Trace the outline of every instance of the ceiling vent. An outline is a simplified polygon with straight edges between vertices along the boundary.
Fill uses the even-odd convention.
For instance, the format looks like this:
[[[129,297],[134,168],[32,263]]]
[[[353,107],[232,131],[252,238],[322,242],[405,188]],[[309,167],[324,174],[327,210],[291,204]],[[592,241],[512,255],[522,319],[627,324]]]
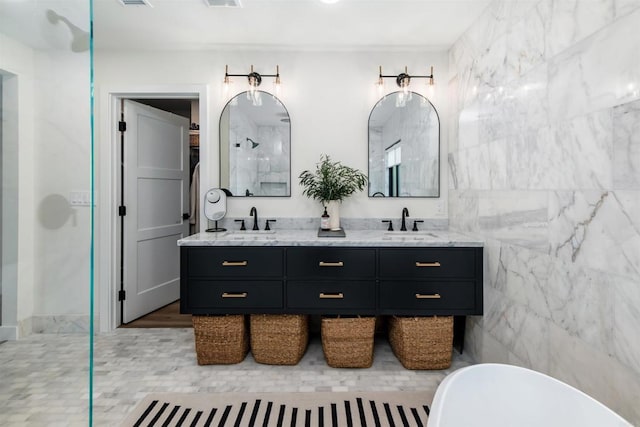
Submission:
[[[151,5],[148,0],[118,0],[125,6],[151,6]]]
[[[205,4],[206,4],[210,7],[238,7],[238,8],[242,7],[241,0],[204,0]]]

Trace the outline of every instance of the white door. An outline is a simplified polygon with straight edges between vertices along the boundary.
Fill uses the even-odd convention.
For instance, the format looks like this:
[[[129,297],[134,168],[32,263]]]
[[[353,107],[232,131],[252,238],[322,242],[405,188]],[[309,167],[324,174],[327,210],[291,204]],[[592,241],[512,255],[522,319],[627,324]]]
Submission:
[[[189,234],[188,218],[183,220],[183,214],[189,212],[189,172],[188,141],[189,119],[131,101],[125,100],[124,105],[124,116],[126,124],[124,135],[124,202],[125,206],[123,259],[125,299],[123,305],[123,321],[126,323],[179,299],[180,275],[180,258],[177,240]]]

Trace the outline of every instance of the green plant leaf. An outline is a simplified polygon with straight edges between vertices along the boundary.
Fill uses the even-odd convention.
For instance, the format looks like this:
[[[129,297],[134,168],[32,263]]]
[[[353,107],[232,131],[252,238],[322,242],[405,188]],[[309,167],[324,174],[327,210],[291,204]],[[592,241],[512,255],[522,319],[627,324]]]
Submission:
[[[315,173],[308,170],[303,171],[299,176],[300,184],[304,187],[303,194],[322,203],[333,200],[342,201],[347,197],[358,191],[362,191],[367,183],[367,178],[365,174],[358,170],[341,164],[340,162],[332,162],[328,155],[321,155],[320,161],[316,166]]]

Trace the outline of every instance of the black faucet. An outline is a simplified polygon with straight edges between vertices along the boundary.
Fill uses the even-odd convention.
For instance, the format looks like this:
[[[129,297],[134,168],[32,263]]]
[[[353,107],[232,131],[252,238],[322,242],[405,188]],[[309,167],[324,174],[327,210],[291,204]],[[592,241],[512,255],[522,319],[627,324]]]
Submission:
[[[258,221],[258,216],[257,211],[255,207],[252,207],[250,211],[250,216],[252,216],[254,217],[254,221],[252,230],[259,230]]]
[[[402,213],[401,226],[400,231],[407,231],[405,219],[410,216],[408,210],[405,206],[402,211]]]

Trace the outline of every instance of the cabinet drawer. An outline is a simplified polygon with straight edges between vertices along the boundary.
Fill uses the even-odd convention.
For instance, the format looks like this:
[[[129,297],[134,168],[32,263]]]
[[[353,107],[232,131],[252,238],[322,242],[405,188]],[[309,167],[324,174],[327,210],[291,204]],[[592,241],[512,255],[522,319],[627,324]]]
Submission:
[[[221,247],[219,248],[190,248],[188,253],[187,270],[190,277],[262,277],[275,277],[282,276],[283,270],[283,248],[259,248]]]
[[[375,249],[362,249],[327,247],[317,248],[311,247],[309,248],[294,248],[288,249],[287,256],[287,274],[291,277],[341,278],[371,278],[375,277]]]
[[[475,282],[471,281],[439,282],[421,282],[411,281],[407,282],[393,281],[381,281],[380,286],[381,309],[408,310],[450,310],[471,311],[476,308],[475,289]]]
[[[364,282],[352,281],[319,282],[311,281],[290,281],[287,285],[287,306],[296,309],[326,309],[330,311],[332,309],[352,309],[371,310],[375,309],[375,281],[369,281]]]
[[[476,256],[473,248],[444,248],[394,249],[380,249],[380,277],[385,278],[397,277],[402,278],[454,278],[475,278],[476,266]]]
[[[222,281],[200,280],[190,280],[188,294],[188,306],[191,308],[245,308],[249,309],[256,308],[283,308],[283,285],[282,281]]]

